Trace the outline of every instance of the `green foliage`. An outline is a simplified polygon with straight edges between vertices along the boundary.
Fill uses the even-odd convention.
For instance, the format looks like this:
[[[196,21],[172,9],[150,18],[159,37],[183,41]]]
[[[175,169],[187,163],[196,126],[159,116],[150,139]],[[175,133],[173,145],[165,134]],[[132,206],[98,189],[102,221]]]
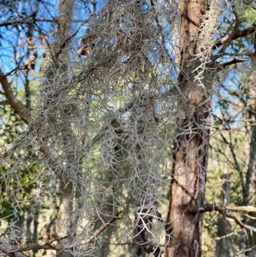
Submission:
[[[242,21],[244,24],[251,25],[255,23],[256,23],[256,11],[255,7],[250,7],[246,8],[243,12],[242,17]]]
[[[10,106],[3,106],[0,110],[0,115],[1,119],[0,121],[2,124],[0,128],[0,144],[3,146],[9,145],[13,143],[23,133],[26,126],[24,124],[21,119],[18,115],[14,113]]]

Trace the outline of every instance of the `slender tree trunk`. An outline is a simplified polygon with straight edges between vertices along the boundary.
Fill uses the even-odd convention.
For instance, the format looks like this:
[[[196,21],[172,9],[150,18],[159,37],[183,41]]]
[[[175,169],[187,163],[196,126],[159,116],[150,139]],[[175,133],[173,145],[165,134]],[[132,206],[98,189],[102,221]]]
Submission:
[[[61,238],[60,243],[63,247],[67,246],[71,243],[72,237],[71,239],[72,219],[72,209],[73,211],[72,205],[73,189],[73,185],[64,174],[61,174],[60,179],[60,204],[58,213],[57,232],[59,238]],[[69,257],[73,256],[70,252],[66,251],[62,251],[56,254],[57,257]]]
[[[256,127],[255,123],[256,121],[256,117],[254,109],[256,109],[256,107],[255,106],[251,106],[251,110],[249,112],[249,119],[253,121],[251,128],[251,139],[249,149],[249,161],[246,174],[245,189],[244,195],[243,198],[243,205],[248,205],[250,202],[250,200],[256,200],[254,199],[250,199],[252,192],[254,192],[255,186],[253,183],[255,177],[256,167]]]
[[[248,159],[249,157],[248,164],[246,173],[245,188],[243,199],[243,205],[248,205],[255,204],[256,197],[255,196],[256,182],[255,184],[256,178],[255,180],[256,174],[256,106],[255,102],[256,94],[256,87],[255,80],[256,79],[252,80],[252,85],[250,85],[250,101],[247,103],[249,107],[247,113],[248,118],[251,122],[250,133],[249,154]],[[252,247],[256,244],[256,240],[255,235],[249,234],[247,238],[241,236],[241,243],[239,243],[248,247]],[[243,218],[243,222],[250,225],[255,227],[255,220],[249,218],[245,215]],[[252,250],[247,256],[255,256],[256,251]],[[256,72],[252,73],[252,78],[255,78]]]
[[[74,145],[74,140],[70,126],[70,124],[65,119],[65,113],[62,116],[62,122],[53,121],[56,131],[60,133],[63,141],[63,145],[65,149],[65,153],[62,161],[68,163],[62,167],[57,165],[58,169],[56,172],[58,173],[60,198],[58,214],[57,215],[57,235],[59,240],[58,243],[64,248],[68,248],[72,241],[72,236],[74,233],[74,225],[72,221],[73,209],[74,187],[73,183],[76,177],[74,154],[69,149],[70,145]],[[72,22],[73,8],[74,0],[61,0],[59,8],[58,29],[52,51],[53,55],[50,57],[52,58],[46,71],[46,75],[48,79],[52,84],[56,83],[55,80],[57,73],[60,80],[57,83],[59,83],[61,88],[62,84],[68,83],[67,78],[67,72],[69,61],[69,42],[67,42]],[[63,250],[57,253],[56,257],[71,257],[74,255],[69,251]],[[56,92],[49,101],[54,101],[55,96],[57,102],[60,94],[65,95],[65,92]],[[53,120],[56,113],[58,116],[58,107],[56,110],[52,110]]]
[[[231,236],[227,236],[231,233],[231,225],[230,223],[225,216],[226,215],[221,215],[218,217],[217,228],[217,235],[219,238],[216,243],[215,252],[216,256],[221,257],[227,257],[234,256],[233,250],[232,248],[233,244]],[[225,179],[220,197],[220,204],[223,206],[228,206],[230,203],[231,183],[230,181],[231,179],[231,175],[229,174],[223,174],[222,179]]]
[[[208,144],[209,131],[205,125],[209,114],[209,104],[207,100],[207,88],[210,84],[203,86],[193,78],[197,75],[192,72],[200,65],[200,60],[195,60],[195,55],[197,52],[197,45],[199,33],[199,29],[202,23],[202,16],[205,11],[206,5],[204,0],[181,0],[179,4],[180,18],[180,56],[181,58],[179,80],[179,87],[183,95],[178,100],[178,109],[183,111],[185,116],[177,127],[176,135],[174,144],[172,174],[169,209],[166,226],[167,234],[167,242],[165,252],[165,257],[196,257],[201,255],[201,235],[203,216],[199,209],[203,204],[204,200],[206,176]]]

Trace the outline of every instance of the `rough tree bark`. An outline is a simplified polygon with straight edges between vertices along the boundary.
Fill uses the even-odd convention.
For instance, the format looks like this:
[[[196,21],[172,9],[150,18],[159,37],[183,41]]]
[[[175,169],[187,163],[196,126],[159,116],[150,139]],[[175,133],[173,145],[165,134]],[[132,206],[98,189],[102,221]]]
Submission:
[[[205,189],[207,160],[208,144],[208,136],[209,132],[205,125],[207,119],[209,115],[209,107],[207,99],[207,88],[211,86],[209,81],[207,81],[208,85],[203,86],[198,82],[194,78],[196,74],[192,72],[200,65],[200,60],[194,58],[198,50],[198,37],[200,33],[199,28],[203,21],[203,15],[206,9],[206,2],[203,0],[182,0],[179,2],[180,22],[180,53],[181,59],[180,63],[179,88],[184,95],[178,99],[178,109],[183,110],[185,116],[177,127],[176,135],[174,144],[173,155],[172,178],[171,183],[169,208],[166,227],[167,235],[167,240],[165,252],[165,257],[196,257],[201,255],[201,235],[203,215],[200,211],[200,207],[203,206]]]

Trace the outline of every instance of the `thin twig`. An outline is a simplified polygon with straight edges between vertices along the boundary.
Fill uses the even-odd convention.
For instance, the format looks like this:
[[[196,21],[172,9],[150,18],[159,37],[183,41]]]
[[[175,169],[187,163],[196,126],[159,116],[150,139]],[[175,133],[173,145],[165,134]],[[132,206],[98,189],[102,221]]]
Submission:
[[[122,219],[118,216],[123,212],[119,211],[121,212],[116,213],[115,217],[114,217],[109,221],[97,230],[96,230],[94,234],[84,242],[84,244],[88,244],[92,242],[95,239],[104,231],[112,224],[118,219]]]

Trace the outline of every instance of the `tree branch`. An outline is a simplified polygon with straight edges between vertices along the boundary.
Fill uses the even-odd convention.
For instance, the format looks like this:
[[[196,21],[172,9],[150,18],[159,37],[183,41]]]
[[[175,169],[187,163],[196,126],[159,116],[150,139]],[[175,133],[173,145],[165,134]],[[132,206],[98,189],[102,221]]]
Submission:
[[[5,106],[5,105],[9,105],[11,104],[7,101],[0,101],[0,105]]]
[[[0,27],[11,25],[23,23],[25,23],[29,22],[30,17],[24,17],[26,18],[22,18],[13,20],[8,20],[4,22],[0,23]]]
[[[12,254],[10,253],[15,253],[20,252],[32,250],[43,250],[41,249],[48,250],[63,250],[61,249],[56,248],[56,246],[53,246],[49,244],[48,244],[30,243],[22,245],[21,244],[15,245],[8,244],[2,243],[1,242],[0,248],[0,252],[4,253],[8,255]]]
[[[31,14],[30,15],[23,18],[12,20],[8,20],[1,23],[0,22],[0,27],[11,25],[23,23],[27,23],[31,21],[29,20],[34,17],[33,16],[37,13],[38,10],[35,11]]]
[[[96,230],[94,234],[84,242],[84,244],[88,244],[90,243],[96,238],[104,231],[113,223],[118,219],[122,219],[118,216],[122,213],[121,211],[119,212],[109,221],[97,230]]]
[[[238,217],[233,214],[228,213],[231,212],[249,212],[256,213],[256,208],[252,206],[223,206],[219,207],[212,204],[207,203],[200,211],[205,212],[209,212],[216,211],[224,215],[229,218],[233,219],[237,225],[239,225],[241,228],[246,230],[251,233],[251,232],[256,233],[256,228],[249,225],[243,223]]]
[[[251,233],[251,232],[256,233],[256,228],[245,224],[236,216],[232,214],[226,213],[226,215],[225,213],[226,217],[233,219],[237,225],[239,225],[241,228],[246,230]]]
[[[246,59],[242,59],[234,58],[234,59],[228,62],[223,63],[219,63],[224,67],[226,67],[234,64],[241,63],[242,63],[246,61]]]
[[[11,86],[6,77],[3,73],[1,69],[0,70],[0,82],[2,86],[5,93],[5,95],[9,103],[16,113],[21,117],[24,122],[28,124],[29,123],[31,118],[31,114],[29,110],[15,97],[11,89]]]
[[[219,55],[223,54],[234,38],[239,32],[239,28],[241,23],[240,18],[237,12],[235,11],[237,10],[233,10],[235,17],[235,24],[233,29],[230,35],[226,38],[221,40],[222,42],[222,47],[218,54],[212,58],[215,60],[219,57]]]
[[[217,206],[213,204],[208,203],[206,204],[205,204],[203,208],[203,212],[210,212],[214,211],[223,212],[227,211],[234,212],[247,212],[256,213],[256,207],[250,206]]]
[[[240,31],[236,31],[236,33],[231,33],[231,34],[228,38],[227,40],[227,37],[225,37],[221,39],[217,42],[215,44],[213,48],[213,50],[214,50],[219,47],[223,45],[224,45],[224,44],[229,38],[229,41],[232,41],[240,38],[243,37],[247,36],[254,33],[255,31],[256,33],[256,24],[255,22],[252,26],[244,30],[239,32]]]
[[[56,57],[60,56],[58,55],[61,54],[62,51],[68,44],[78,33],[80,29],[81,29],[84,24],[88,22],[88,18],[87,20],[83,21],[82,25],[81,23],[78,29],[70,36],[66,39],[64,41],[60,47],[60,50],[56,53]]]
[[[7,255],[12,256],[12,253],[19,253],[24,251],[37,250],[51,250],[60,251],[64,249],[61,245],[60,244],[52,245],[53,242],[58,241],[59,241],[65,238],[64,236],[63,238],[49,242],[44,244],[34,243],[30,243],[22,245],[23,244],[10,245],[12,244],[1,242],[0,240],[0,252],[1,252]],[[119,215],[121,214],[121,210],[110,220],[97,230],[96,230],[94,234],[83,243],[85,244],[89,244],[103,232],[112,224],[118,219],[120,219]],[[77,245],[72,245],[65,248],[65,249],[69,249],[74,247]]]

